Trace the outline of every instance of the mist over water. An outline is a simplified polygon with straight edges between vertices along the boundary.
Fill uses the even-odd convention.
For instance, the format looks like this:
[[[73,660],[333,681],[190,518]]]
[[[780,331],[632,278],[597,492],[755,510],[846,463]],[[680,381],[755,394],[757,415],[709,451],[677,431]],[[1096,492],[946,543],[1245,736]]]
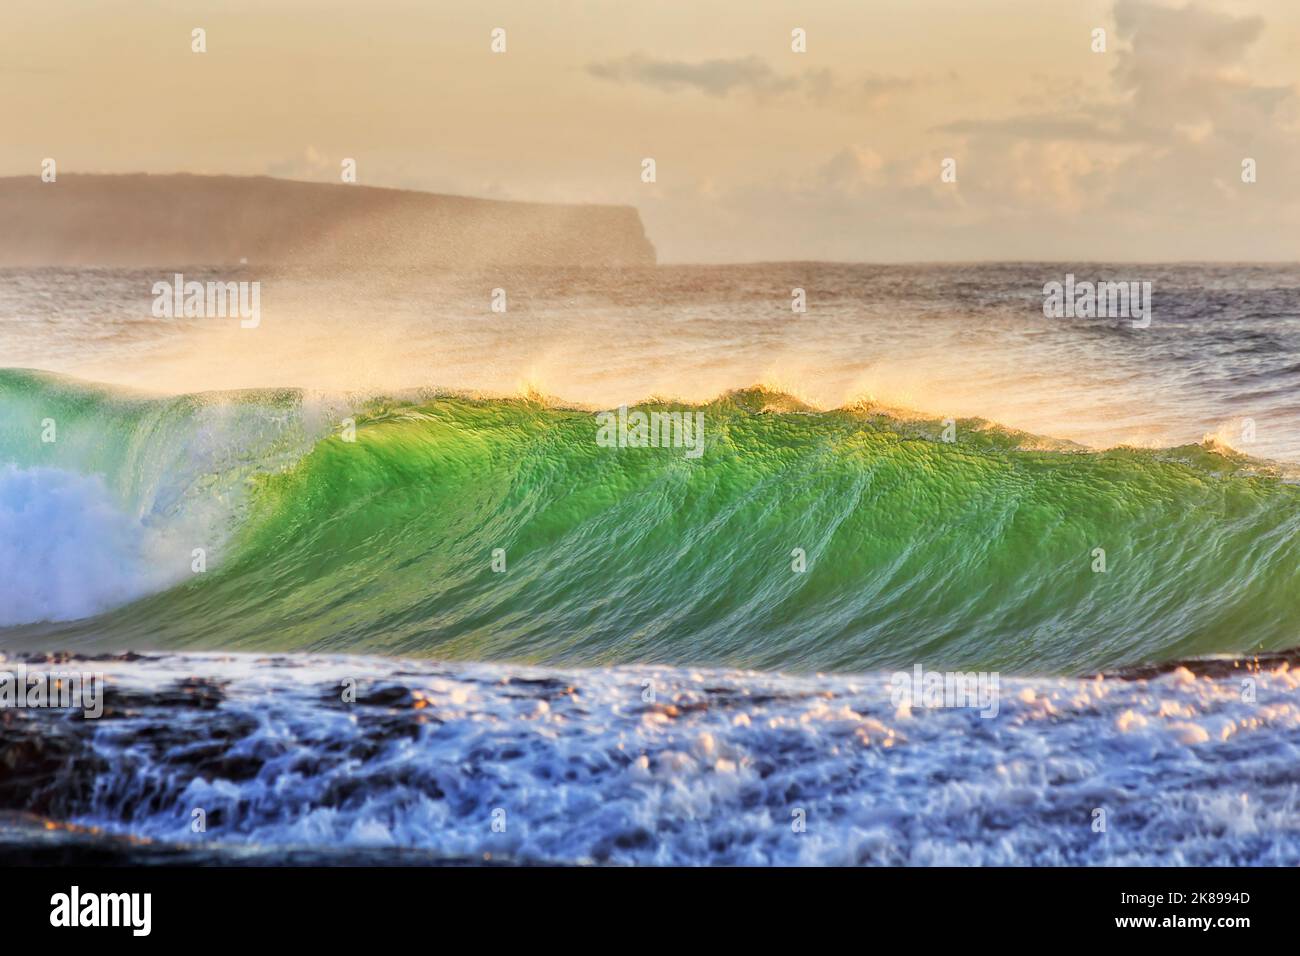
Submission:
[[[888,266],[793,263],[734,266],[684,266],[637,270],[501,271],[472,276],[375,274],[358,277],[259,274],[254,264],[233,275],[188,270],[186,278],[263,281],[262,323],[254,330],[227,319],[154,319],[150,285],[172,273],[108,270],[7,271],[0,282],[1,366],[42,368],[88,379],[177,394],[223,389],[292,387],[367,397],[429,387],[501,397],[535,392],[574,405],[605,409],[655,396],[700,403],[731,389],[761,384],[826,409],[867,400],[936,417],[978,417],[1033,433],[1093,446],[1171,447],[1210,437],[1255,457],[1300,462],[1300,268],[1288,266],[1030,264]],[[1045,318],[1043,284],[1063,281],[1068,272],[1082,281],[1145,279],[1153,284],[1151,327],[1137,330],[1127,319]],[[806,290],[807,313],[792,312],[792,289]],[[492,312],[494,289],[504,289],[506,312]]]

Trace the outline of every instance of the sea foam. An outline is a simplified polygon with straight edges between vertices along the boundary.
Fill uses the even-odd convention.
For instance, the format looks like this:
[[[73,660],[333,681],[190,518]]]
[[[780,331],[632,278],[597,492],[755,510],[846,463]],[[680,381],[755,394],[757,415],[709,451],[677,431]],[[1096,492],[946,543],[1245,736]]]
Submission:
[[[0,467],[0,582],[0,627],[46,621],[64,621],[90,616],[165,586],[169,576],[154,563],[158,537],[136,517],[123,511],[100,476],[87,476],[49,467],[21,468],[12,465]]]
[[[987,719],[971,708],[896,707],[889,673],[807,676],[653,667],[556,670],[493,664],[449,664],[346,656],[185,654],[102,661],[109,693],[102,720],[70,720],[42,710],[28,730],[44,740],[41,721],[58,721],[78,745],[60,750],[62,764],[0,787],[0,810],[37,806],[75,823],[236,856],[240,847],[407,848],[458,859],[609,864],[1300,865],[1297,758],[1300,753],[1300,676],[1287,661],[1168,672],[1149,679],[1003,678],[998,716]]]

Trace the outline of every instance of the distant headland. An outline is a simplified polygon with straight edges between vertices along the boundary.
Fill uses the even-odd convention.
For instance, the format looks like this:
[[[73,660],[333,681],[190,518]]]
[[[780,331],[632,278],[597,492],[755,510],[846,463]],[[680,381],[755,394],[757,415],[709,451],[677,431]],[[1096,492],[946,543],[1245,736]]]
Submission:
[[[270,178],[179,174],[60,174],[56,182],[43,182],[39,176],[0,178],[0,267],[59,266],[157,267],[248,264],[255,267],[302,267],[335,270],[368,269],[471,269],[506,266],[653,266],[657,258],[636,210],[631,206],[571,205],[493,200],[346,184],[313,183]]]

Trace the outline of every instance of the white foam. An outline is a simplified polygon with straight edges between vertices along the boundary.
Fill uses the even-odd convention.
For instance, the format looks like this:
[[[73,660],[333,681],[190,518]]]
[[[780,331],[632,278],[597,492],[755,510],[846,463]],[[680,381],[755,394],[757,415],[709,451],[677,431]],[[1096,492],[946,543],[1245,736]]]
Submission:
[[[410,847],[470,858],[650,864],[1123,865],[1300,865],[1295,758],[1300,751],[1300,674],[1286,669],[1216,678],[1167,675],[1152,681],[1003,678],[997,717],[982,718],[974,710],[914,708],[902,715],[891,699],[890,674],[808,677],[651,667],[556,671],[488,664],[450,665],[356,657],[187,655],[105,664],[110,686],[155,692],[184,677],[211,680],[223,689],[220,711],[158,704],[94,722],[95,748],[108,765],[78,821],[117,832],[185,843]],[[238,722],[220,753],[243,761],[242,779],[195,773],[186,752],[210,748],[217,717]],[[403,684],[420,696],[398,706],[341,705],[338,688],[349,676],[359,683]],[[190,832],[195,807],[209,814],[206,833]],[[504,811],[505,830],[492,828],[497,810]],[[1145,719],[1120,724],[1128,711]],[[807,827],[791,826],[801,811]]]
[[[156,565],[161,539],[137,518],[125,512],[99,476],[87,476],[49,467],[20,468],[0,465],[0,626],[71,620],[91,616],[166,586],[176,576],[167,574]]]

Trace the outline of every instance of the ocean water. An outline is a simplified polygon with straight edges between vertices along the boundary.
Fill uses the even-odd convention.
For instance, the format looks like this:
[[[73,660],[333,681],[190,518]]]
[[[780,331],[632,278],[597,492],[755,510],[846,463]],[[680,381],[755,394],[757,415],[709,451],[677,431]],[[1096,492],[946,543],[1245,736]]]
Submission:
[[[547,862],[708,863],[1294,863],[1298,860],[1296,682],[1285,650],[1300,645],[1300,267],[998,264],[900,267],[776,264],[537,274],[349,277],[185,274],[262,282],[258,327],[227,318],[164,319],[151,315],[153,272],[93,270],[0,271],[0,647],[15,655],[159,651],[144,661],[110,656],[109,688],[135,695],[133,707],[76,726],[79,777],[42,801],[11,787],[5,805],[117,834],[226,846],[357,845]],[[1066,277],[1152,282],[1151,321],[1045,318],[1043,285]],[[622,406],[703,416],[703,449],[602,447],[597,412]],[[915,667],[997,675],[997,714],[963,706],[900,706],[887,688]],[[328,689],[340,673],[393,685],[384,703],[336,707]],[[200,716],[169,691],[151,706],[147,693],[197,676],[217,690]],[[52,715],[8,715],[0,745],[51,732]],[[182,828],[192,808],[219,809],[200,838]],[[250,760],[189,759],[214,749]],[[516,823],[494,833],[494,808]]]

